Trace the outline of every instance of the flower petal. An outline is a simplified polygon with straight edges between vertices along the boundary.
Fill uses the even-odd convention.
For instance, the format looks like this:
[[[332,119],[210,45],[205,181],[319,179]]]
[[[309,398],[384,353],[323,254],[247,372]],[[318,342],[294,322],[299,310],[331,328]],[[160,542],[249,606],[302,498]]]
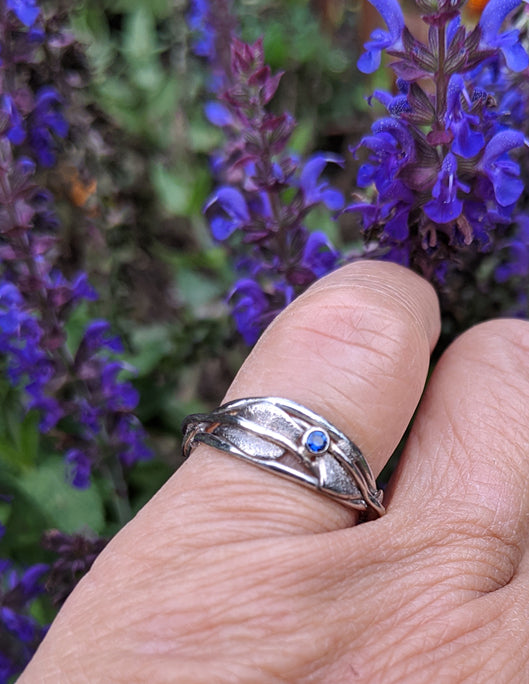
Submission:
[[[392,41],[395,42],[399,39],[405,24],[404,17],[399,2],[396,0],[369,0],[372,5],[376,8],[384,20],[389,30]]]
[[[494,135],[487,145],[481,162],[482,167],[487,167],[499,157],[512,149],[522,146],[524,143],[524,136],[522,132],[511,130],[504,130]]]
[[[521,0],[489,0],[482,12],[479,24],[481,28],[483,39],[487,42],[492,42],[498,37],[498,33],[505,19],[509,13],[521,4]]]

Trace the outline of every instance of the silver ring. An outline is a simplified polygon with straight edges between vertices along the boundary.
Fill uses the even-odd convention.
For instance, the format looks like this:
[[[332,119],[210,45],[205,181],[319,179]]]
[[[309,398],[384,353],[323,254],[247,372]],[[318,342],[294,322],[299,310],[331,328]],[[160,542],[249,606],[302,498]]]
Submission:
[[[290,400],[274,397],[260,397],[235,400],[225,404],[208,414],[194,414],[187,417],[184,422],[183,456],[187,458],[197,444],[206,444],[325,494],[345,506],[362,511],[370,518],[383,515],[385,510],[382,504],[383,492],[377,488],[374,476],[360,449],[345,435],[325,419],[314,412]]]

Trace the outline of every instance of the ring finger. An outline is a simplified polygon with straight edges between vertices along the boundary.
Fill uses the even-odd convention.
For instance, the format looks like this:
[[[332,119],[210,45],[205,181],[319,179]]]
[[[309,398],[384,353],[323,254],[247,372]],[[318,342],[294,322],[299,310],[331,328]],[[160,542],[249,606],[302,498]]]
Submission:
[[[294,401],[327,418],[358,445],[376,474],[381,470],[402,436],[417,405],[426,379],[431,348],[435,344],[439,329],[438,305],[432,289],[427,283],[409,271],[389,263],[364,262],[351,265],[317,282],[271,325],[245,363],[228,392],[226,400],[254,396],[280,396]],[[354,522],[354,513],[330,499],[208,447],[200,446],[158,497],[172,502],[169,514],[178,516],[181,524],[203,540],[202,533],[218,535],[221,528],[230,539],[298,532],[315,532],[346,527]]]

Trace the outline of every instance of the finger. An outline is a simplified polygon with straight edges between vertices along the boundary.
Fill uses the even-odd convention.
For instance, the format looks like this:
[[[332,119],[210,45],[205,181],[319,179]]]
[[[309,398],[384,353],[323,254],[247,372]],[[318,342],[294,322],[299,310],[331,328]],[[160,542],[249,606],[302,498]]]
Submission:
[[[226,399],[269,395],[280,396],[296,401],[328,419],[352,439],[361,449],[375,472],[379,472],[400,439],[416,407],[426,378],[430,351],[438,336],[439,324],[438,306],[432,287],[406,269],[387,263],[365,262],[349,266],[321,280],[296,301],[271,325],[247,360],[230,389]],[[337,503],[319,494],[208,447],[199,447],[158,497],[158,506],[166,502],[178,517],[179,525],[188,528],[196,539],[215,533],[222,526],[224,537],[237,538],[266,534],[327,530],[351,525],[352,513]]]
[[[407,448],[391,486],[391,514],[415,518],[412,524],[425,530],[436,539],[436,546],[443,554],[447,542],[451,549],[451,570],[429,557],[441,573],[457,572],[459,586],[478,593],[498,588],[510,581],[527,546],[529,517],[529,323],[520,321],[498,320],[477,326],[460,337],[442,357],[430,381],[408,441]]]

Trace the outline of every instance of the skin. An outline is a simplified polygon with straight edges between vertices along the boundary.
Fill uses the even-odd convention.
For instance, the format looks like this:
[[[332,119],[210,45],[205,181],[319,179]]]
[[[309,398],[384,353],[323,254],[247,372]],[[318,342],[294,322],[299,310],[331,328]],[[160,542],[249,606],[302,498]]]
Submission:
[[[386,516],[354,527],[354,514],[330,499],[210,448],[201,446],[134,519],[112,541],[66,603],[18,684],[175,683],[210,684],[258,682],[270,683],[439,684],[476,683],[513,684],[529,682],[529,495],[529,323],[515,320],[489,321],[466,332],[444,353],[424,391],[431,351],[439,334],[439,308],[431,287],[412,272],[388,263],[355,263],[321,280],[276,320],[249,356],[225,399],[271,394],[288,397],[320,413],[355,440],[377,474],[401,439],[419,404],[402,459],[385,496]]]

